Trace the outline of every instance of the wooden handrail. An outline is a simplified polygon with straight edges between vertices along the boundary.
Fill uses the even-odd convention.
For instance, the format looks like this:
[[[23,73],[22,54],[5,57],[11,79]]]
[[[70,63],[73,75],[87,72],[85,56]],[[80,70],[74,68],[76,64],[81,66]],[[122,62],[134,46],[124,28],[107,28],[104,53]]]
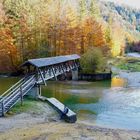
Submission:
[[[1,95],[1,99],[3,97],[11,90],[20,83],[25,79],[25,77],[23,78],[11,87]]]
[[[19,92],[16,92],[18,93],[14,95],[16,96],[14,96],[8,100],[9,101],[5,103],[5,105],[9,104],[11,101],[19,95],[20,95],[20,89],[19,87]],[[30,84],[32,84],[32,81],[30,81],[30,83],[27,83],[29,84],[24,87],[22,87],[22,90],[26,89],[29,85],[30,87]],[[23,95],[24,97],[24,94]]]
[[[8,94],[6,94],[7,95],[0,99],[0,102],[1,102],[7,98],[8,98],[14,95],[15,92],[16,93],[18,89],[21,85],[23,86],[28,83],[29,80],[30,81],[32,78],[34,78],[34,75],[28,79],[27,81],[25,81],[25,78],[21,79],[19,82],[16,83],[14,86],[11,86],[16,88],[11,88],[8,90],[5,93],[7,92]],[[24,84],[23,82],[25,82]],[[8,92],[9,92],[9,93]],[[4,95],[4,94],[3,95]]]
[[[13,90],[12,94],[7,94],[7,96],[6,96],[1,100],[7,100],[11,97],[17,94],[18,91],[21,85],[23,86],[21,87],[23,87],[31,81],[34,77],[32,77],[26,81],[25,82],[25,83],[19,85]]]

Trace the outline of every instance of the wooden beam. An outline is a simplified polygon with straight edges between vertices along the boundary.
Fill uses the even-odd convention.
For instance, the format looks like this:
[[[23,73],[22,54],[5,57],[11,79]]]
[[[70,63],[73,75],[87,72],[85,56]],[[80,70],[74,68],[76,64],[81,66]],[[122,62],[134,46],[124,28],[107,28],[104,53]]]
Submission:
[[[71,71],[72,69],[69,63],[67,63],[68,66]]]
[[[23,93],[22,86],[20,86],[20,93],[21,103],[21,107],[23,104]]]
[[[59,72],[61,73],[62,72],[61,63],[58,67]]]
[[[47,69],[49,70],[49,76],[53,75],[51,73],[51,68]]]
[[[44,70],[43,68],[43,76],[45,79],[46,72],[45,68]]]
[[[75,60],[74,59],[74,64],[76,69],[78,70],[78,65],[77,65]]]
[[[52,65],[52,71],[56,81],[57,81],[57,76],[55,74],[54,67]]]
[[[39,84],[37,84],[38,95],[41,96],[41,85]]]
[[[5,116],[5,110],[4,106],[4,102],[3,100],[1,104],[2,110],[2,116]]]
[[[67,76],[67,75],[64,69],[63,65],[61,65],[61,68],[65,76]]]
[[[45,86],[47,85],[43,75],[40,69],[38,69],[39,72],[41,76],[43,82]]]

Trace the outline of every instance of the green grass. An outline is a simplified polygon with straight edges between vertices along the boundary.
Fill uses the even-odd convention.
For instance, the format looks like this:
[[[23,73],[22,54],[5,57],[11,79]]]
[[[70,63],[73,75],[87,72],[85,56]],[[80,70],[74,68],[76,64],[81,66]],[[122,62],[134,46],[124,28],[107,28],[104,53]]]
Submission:
[[[120,69],[123,70],[127,70],[133,72],[139,72],[140,70],[140,60],[139,60],[135,58],[127,58],[123,57],[125,58],[120,58],[115,61],[115,66]]]
[[[37,104],[39,101],[32,99],[28,98],[24,98],[22,107],[21,104],[20,100],[13,108],[12,108],[8,114],[17,114],[30,111],[31,110],[37,112],[35,111],[39,109],[36,108],[38,108]]]

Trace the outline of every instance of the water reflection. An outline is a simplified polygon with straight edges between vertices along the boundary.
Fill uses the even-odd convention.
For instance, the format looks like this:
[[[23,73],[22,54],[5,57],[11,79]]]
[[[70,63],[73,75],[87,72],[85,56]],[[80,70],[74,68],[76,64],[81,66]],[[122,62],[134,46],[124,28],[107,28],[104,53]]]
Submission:
[[[121,78],[116,76],[117,77],[113,77],[111,81],[111,87],[126,87],[127,83],[125,79]]]
[[[0,94],[4,94],[2,93],[4,92],[14,84],[21,78],[14,77],[8,78],[9,77],[3,78],[5,77],[1,78],[0,79]]]

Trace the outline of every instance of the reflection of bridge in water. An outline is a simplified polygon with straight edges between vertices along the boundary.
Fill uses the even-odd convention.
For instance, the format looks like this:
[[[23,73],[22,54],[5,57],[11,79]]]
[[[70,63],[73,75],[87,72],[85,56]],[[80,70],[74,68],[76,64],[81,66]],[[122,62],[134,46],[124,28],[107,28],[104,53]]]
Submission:
[[[0,116],[4,116],[4,114],[10,110],[18,101],[21,101],[21,105],[23,102],[23,97],[28,94],[30,93],[37,97],[38,97],[43,100],[47,100],[49,102],[61,112],[65,111],[64,110],[64,105],[57,100],[53,98],[51,98],[49,99],[41,96],[41,84],[47,85],[46,81],[50,79],[55,78],[55,80],[57,80],[57,76],[62,75],[64,74],[66,77],[66,73],[71,71],[72,73],[72,79],[75,80],[78,78],[78,72],[79,62],[80,56],[79,56],[75,54],[74,55],[70,55],[53,57],[36,59],[31,59],[25,62],[22,66],[26,71],[27,69],[28,74],[5,92],[1,95],[0,104]],[[67,115],[68,117],[72,117],[76,122],[76,114],[70,110],[69,111]]]

